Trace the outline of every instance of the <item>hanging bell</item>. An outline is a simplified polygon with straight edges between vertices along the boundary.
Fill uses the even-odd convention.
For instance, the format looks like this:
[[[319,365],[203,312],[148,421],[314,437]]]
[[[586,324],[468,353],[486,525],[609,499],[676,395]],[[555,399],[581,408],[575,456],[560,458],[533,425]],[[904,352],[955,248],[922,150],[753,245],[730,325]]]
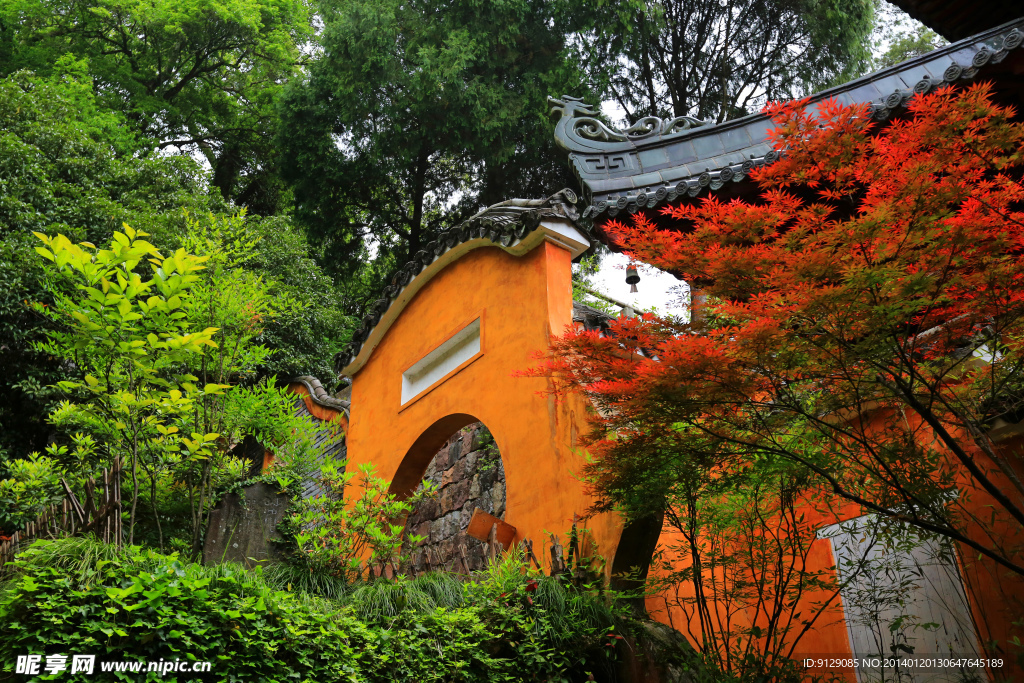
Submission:
[[[628,265],[626,272],[626,283],[631,285],[630,293],[634,293],[638,292],[636,285],[640,280],[636,267],[632,265]]]

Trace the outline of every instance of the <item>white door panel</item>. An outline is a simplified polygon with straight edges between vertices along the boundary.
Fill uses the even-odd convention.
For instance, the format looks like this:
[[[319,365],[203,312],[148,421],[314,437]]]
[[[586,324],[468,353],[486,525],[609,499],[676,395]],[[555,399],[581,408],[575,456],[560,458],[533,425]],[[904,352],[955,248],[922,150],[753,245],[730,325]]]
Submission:
[[[840,582],[845,582],[841,594],[853,655],[858,661],[858,683],[890,682],[925,683],[983,681],[987,679],[983,669],[950,667],[948,660],[983,656],[978,644],[969,606],[951,544],[920,536],[913,530],[879,533],[875,516],[866,516],[823,529],[818,536],[830,538]],[[862,666],[872,659],[886,660],[898,666]],[[916,661],[932,662],[933,666],[902,666]]]

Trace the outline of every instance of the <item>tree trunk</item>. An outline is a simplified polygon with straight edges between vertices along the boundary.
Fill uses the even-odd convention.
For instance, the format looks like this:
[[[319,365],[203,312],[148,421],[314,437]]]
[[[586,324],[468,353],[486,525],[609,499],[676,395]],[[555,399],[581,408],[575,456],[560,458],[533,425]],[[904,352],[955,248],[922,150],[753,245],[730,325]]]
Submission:
[[[132,502],[130,514],[129,535],[129,545],[134,545],[134,530],[136,518],[136,512],[138,497],[138,466],[137,439],[133,438],[132,461]]]
[[[154,520],[158,531],[158,541],[161,552],[164,550],[164,546],[162,534],[162,528],[159,519],[158,507],[156,500],[156,492],[157,488],[156,483],[156,476],[155,471],[151,474],[151,505],[154,516]]]
[[[706,309],[708,297],[707,293],[703,289],[698,289],[691,285],[690,288],[690,323],[691,327],[697,330],[702,329],[706,321]]]
[[[423,209],[425,197],[425,178],[429,165],[429,159],[430,151],[425,147],[420,150],[417,162],[413,187],[413,213],[409,227],[409,255],[412,256],[422,248],[423,224]]]

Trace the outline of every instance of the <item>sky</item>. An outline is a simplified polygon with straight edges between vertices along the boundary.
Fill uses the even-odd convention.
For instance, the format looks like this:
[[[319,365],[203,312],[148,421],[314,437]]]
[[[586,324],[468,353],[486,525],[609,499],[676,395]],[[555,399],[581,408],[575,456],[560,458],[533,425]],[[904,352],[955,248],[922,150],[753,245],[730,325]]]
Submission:
[[[638,292],[630,295],[629,285],[625,283],[625,270],[628,260],[623,254],[609,253],[602,258],[599,271],[592,279],[595,289],[611,297],[634,305],[637,310],[649,310],[656,309],[658,313],[681,314],[686,310],[680,303],[680,288],[686,290],[686,284],[673,276],[650,266],[642,266],[639,271],[641,279],[637,286]],[[602,113],[612,121],[623,121],[626,112],[614,102],[608,101],[601,104]]]

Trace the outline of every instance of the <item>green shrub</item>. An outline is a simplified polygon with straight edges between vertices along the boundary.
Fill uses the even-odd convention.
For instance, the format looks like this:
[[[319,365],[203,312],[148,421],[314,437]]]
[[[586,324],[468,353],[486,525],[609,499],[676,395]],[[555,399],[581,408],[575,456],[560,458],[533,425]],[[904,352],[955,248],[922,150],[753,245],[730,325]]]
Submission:
[[[205,567],[136,547],[118,550],[88,538],[38,541],[18,557],[15,573],[0,588],[0,679],[27,680],[14,672],[17,655],[95,654],[98,661],[148,661],[186,659],[212,662],[211,673],[176,680],[259,681],[587,681],[591,672],[600,680],[609,679],[620,624],[617,613],[576,588],[559,586],[554,579],[524,574],[520,557],[512,553],[477,581],[464,583],[451,575],[430,574],[413,579],[379,580],[347,589],[331,586],[338,599],[330,600],[297,590],[281,590],[297,577],[285,571],[246,570],[233,564]],[[110,680],[119,675],[126,680],[144,680],[137,674],[103,674],[98,672],[81,680]],[[175,680],[175,673],[158,678],[151,672],[149,680]]]
[[[516,661],[524,680],[559,681],[572,672],[571,680],[587,680],[583,672],[591,672],[600,679],[614,679],[612,668],[618,654],[615,648],[624,641],[618,633],[627,631],[630,624],[623,617],[624,612],[611,607],[591,592],[538,573],[522,574],[523,556],[519,549],[505,555],[504,560],[490,566],[482,580],[466,584],[467,603],[481,606],[483,618],[496,633],[501,634],[495,654]]]
[[[34,520],[48,505],[58,503],[65,497],[59,481],[61,475],[55,463],[51,458],[32,453],[24,459],[11,460],[7,464],[11,476],[6,479],[0,478],[0,532],[12,533],[23,529],[26,523]]]
[[[293,539],[297,549],[294,560],[312,573],[335,577],[350,583],[363,579],[364,563],[379,565],[391,562],[401,565],[407,558],[400,556],[403,540],[416,544],[425,539],[414,534],[405,534],[405,519],[424,498],[435,495],[436,491],[432,484],[426,481],[410,496],[403,498],[391,492],[389,482],[377,475],[372,463],[361,464],[355,471],[347,471],[343,463],[323,463],[318,480],[328,493],[313,498],[297,500],[286,523],[287,535]],[[350,494],[358,484],[358,493]]]
[[[350,612],[334,612],[328,604],[269,589],[256,573],[225,565],[206,568],[135,547],[116,554],[97,544],[73,538],[72,557],[62,554],[66,541],[37,542],[19,559],[20,571],[0,595],[0,659],[5,673],[13,673],[17,654],[96,654],[98,661],[147,661],[185,659],[213,662],[209,680],[351,680],[364,667],[361,659],[373,659],[373,651],[361,646],[374,640]],[[94,556],[81,562],[83,551]]]

